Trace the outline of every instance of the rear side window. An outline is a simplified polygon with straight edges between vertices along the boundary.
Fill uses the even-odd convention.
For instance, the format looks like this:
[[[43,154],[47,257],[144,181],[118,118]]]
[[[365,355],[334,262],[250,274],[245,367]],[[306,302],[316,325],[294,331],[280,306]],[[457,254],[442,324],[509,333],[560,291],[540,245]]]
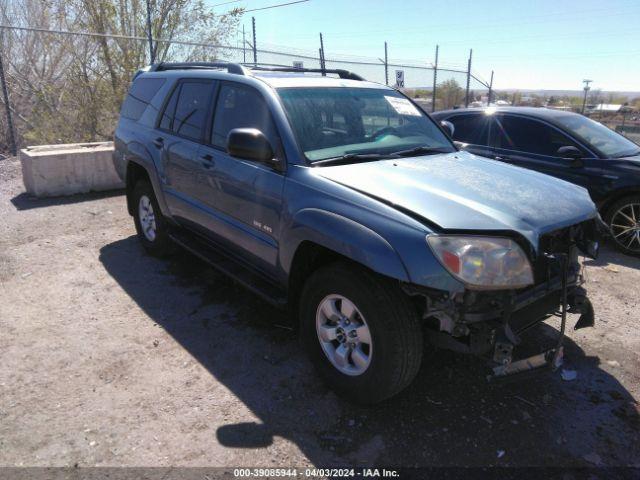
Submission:
[[[226,84],[221,87],[217,103],[211,137],[211,144],[226,149],[226,141],[229,131],[235,128],[257,128],[272,142],[275,148],[276,131],[268,106],[260,94],[254,89],[237,85]]]
[[[121,116],[136,121],[140,119],[149,103],[164,83],[166,79],[158,78],[139,78],[134,81],[122,106],[121,112]]]
[[[187,138],[193,140],[200,140],[206,121],[208,108],[213,86],[212,82],[184,81],[179,84],[175,89],[165,107],[160,119],[159,128]]]
[[[579,149],[579,146],[557,130],[541,122],[534,120],[522,117],[507,115],[501,115],[496,118],[496,131],[494,137],[495,147],[505,149],[541,155],[552,156],[558,156],[557,152],[560,147],[567,146],[573,146]]]
[[[474,114],[472,115],[457,115],[447,119],[454,125],[454,140],[470,144],[479,145],[488,145],[490,118],[483,114]]]
[[[177,134],[195,140],[200,140],[206,122],[207,110],[212,89],[211,83],[206,82],[185,82],[181,86],[175,110],[173,122],[172,131]]]

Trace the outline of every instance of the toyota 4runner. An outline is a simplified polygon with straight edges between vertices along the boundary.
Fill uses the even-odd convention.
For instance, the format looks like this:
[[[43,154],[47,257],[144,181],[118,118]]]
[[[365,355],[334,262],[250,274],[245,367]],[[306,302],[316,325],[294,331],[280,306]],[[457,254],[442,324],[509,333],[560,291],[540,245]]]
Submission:
[[[420,366],[425,344],[486,357],[494,367],[493,375],[505,375],[538,365],[558,364],[568,312],[581,314],[575,328],[593,325],[593,311],[584,291],[578,255],[596,256],[601,221],[586,189],[551,177],[458,151],[441,127],[401,92],[342,70],[318,70],[238,65],[231,63],[157,64],[138,71],[123,105],[115,136],[114,165],[126,183],[127,205],[142,244],[149,253],[163,256],[177,243],[270,302],[289,309],[297,321],[303,346],[322,376],[337,391],[356,401],[374,403],[398,393],[412,381]],[[512,351],[524,331],[555,314],[563,318],[558,344],[546,353],[521,361],[512,361]]]

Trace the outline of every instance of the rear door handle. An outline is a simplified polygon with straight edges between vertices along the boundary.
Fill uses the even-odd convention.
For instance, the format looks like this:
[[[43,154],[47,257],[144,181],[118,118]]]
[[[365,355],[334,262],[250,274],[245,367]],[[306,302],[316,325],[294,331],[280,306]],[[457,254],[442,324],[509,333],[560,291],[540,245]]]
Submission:
[[[204,167],[208,169],[212,168],[215,166],[215,162],[213,156],[210,154],[204,154],[200,157],[202,161],[203,162],[201,162]]]
[[[157,137],[157,138],[153,140],[153,144],[158,148],[160,149],[163,148],[164,144],[164,139],[161,137]]]

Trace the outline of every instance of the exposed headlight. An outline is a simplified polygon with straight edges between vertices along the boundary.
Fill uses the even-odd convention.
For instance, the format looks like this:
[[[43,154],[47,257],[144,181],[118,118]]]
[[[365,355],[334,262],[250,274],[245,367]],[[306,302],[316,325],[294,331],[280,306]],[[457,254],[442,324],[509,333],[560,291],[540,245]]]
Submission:
[[[428,244],[444,267],[454,276],[460,280],[470,289],[514,289],[533,284],[533,274],[531,265],[525,254],[518,244],[509,238],[499,238],[475,236],[441,235],[428,235],[427,240]]]

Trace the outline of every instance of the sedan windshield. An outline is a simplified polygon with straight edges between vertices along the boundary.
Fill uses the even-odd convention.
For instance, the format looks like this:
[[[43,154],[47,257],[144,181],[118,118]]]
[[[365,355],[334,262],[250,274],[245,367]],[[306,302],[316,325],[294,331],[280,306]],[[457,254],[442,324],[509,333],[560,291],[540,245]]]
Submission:
[[[556,120],[573,134],[594,147],[605,157],[610,158],[635,155],[640,154],[640,147],[631,141],[601,124],[581,115],[569,115],[560,117]]]
[[[415,151],[415,155],[433,152],[451,152],[455,151],[450,141],[430,119],[407,99],[396,91],[383,89],[333,87],[317,88],[280,88],[278,91],[298,142],[308,159],[312,162],[330,159],[362,159],[373,160],[400,153],[406,157]]]

